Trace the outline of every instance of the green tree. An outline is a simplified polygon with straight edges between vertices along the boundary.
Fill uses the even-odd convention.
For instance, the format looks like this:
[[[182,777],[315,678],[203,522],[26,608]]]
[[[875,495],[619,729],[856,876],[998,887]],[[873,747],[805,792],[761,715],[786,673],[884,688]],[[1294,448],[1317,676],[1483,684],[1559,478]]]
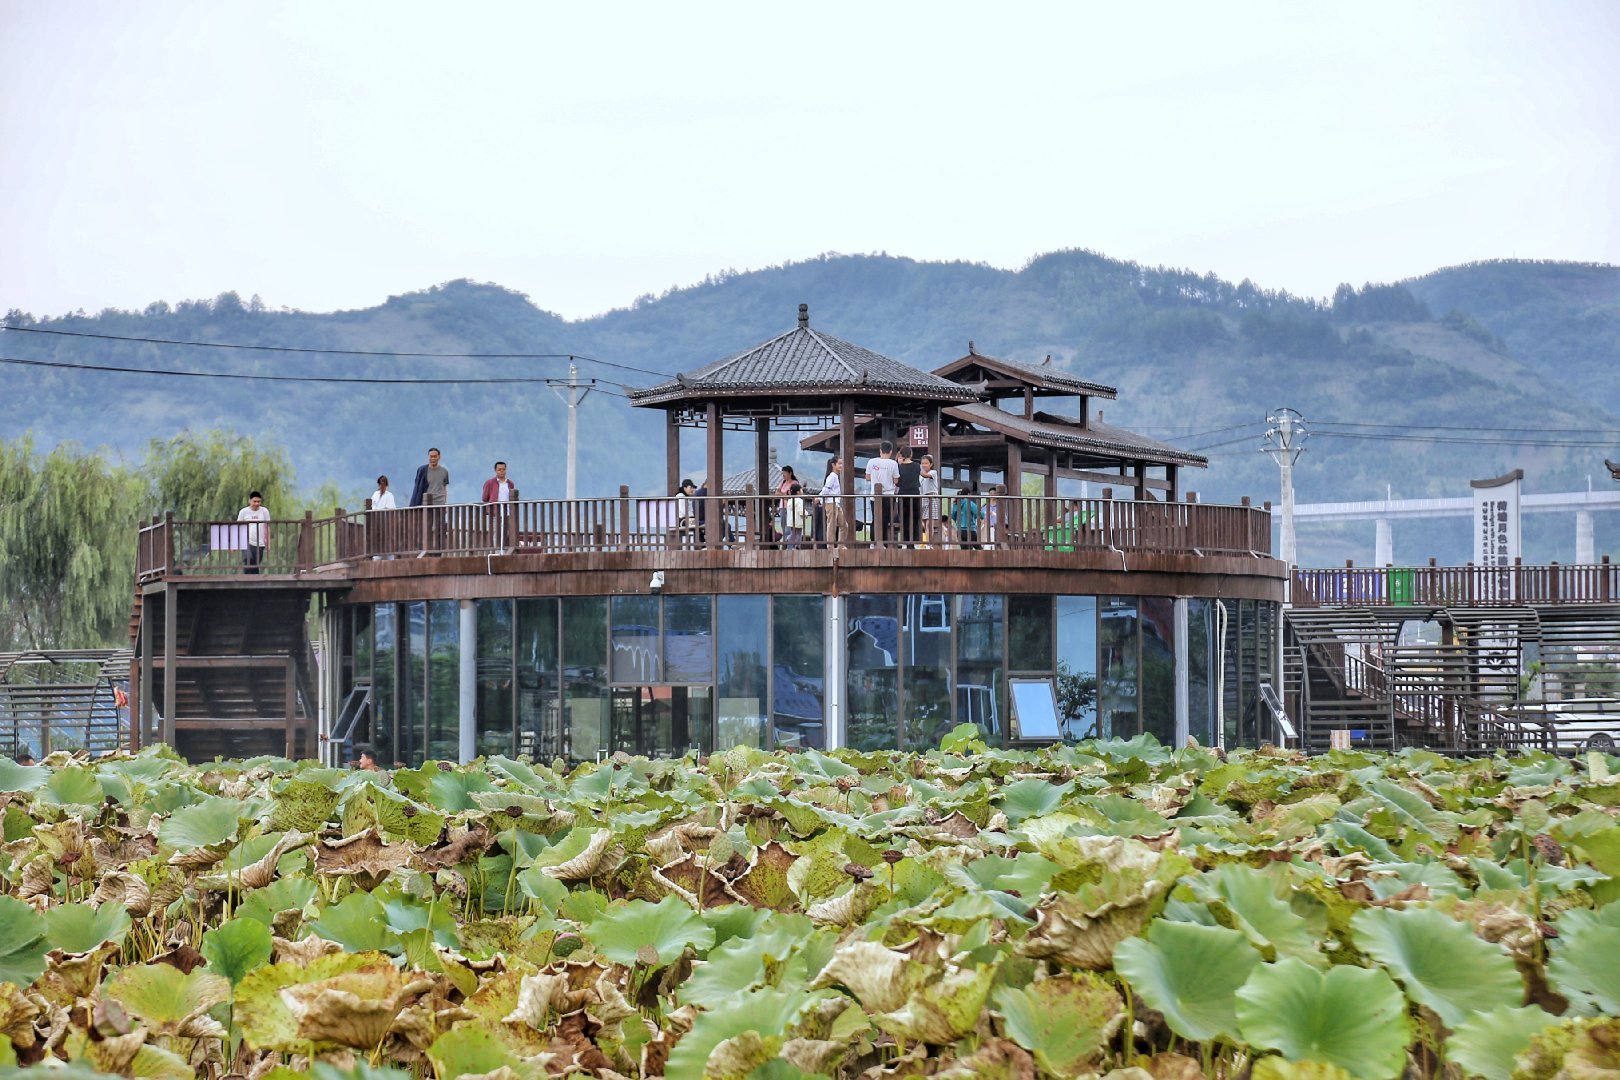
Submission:
[[[42,458],[35,451],[31,436],[0,445],[0,649],[86,647],[110,644],[119,637],[130,610],[137,510],[141,499],[140,479],[73,445],[64,443]]]
[[[251,491],[260,491],[274,518],[300,517],[303,509],[295,494],[292,469],[283,450],[261,448],[245,437],[229,431],[213,430],[200,433],[184,432],[167,440],[151,440],[143,466],[151,484],[150,505],[154,514],[172,511],[178,520],[232,520],[245,504]]]

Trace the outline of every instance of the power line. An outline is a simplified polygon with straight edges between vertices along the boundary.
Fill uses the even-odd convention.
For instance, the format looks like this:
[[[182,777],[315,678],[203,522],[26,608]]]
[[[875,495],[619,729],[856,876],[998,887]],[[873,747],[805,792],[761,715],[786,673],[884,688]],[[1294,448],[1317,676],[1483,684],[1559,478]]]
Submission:
[[[461,353],[392,351],[283,346],[152,338],[5,325],[0,328],[8,331],[127,342],[271,352],[378,357],[448,359],[565,359],[584,362],[666,378],[674,377],[665,372],[573,354],[543,353]]]
[[[0,357],[0,364],[57,369],[176,377],[302,383],[417,385],[519,384],[569,385],[567,380],[551,377],[439,378],[319,376],[295,376],[155,369],[112,365],[100,365],[6,357]],[[615,396],[627,396],[603,390]]]
[[[1317,435],[1326,438],[1338,438],[1380,441],[1409,441],[1466,445],[1515,447],[1551,447],[1598,448],[1613,445],[1606,441],[1584,441],[1568,439],[1466,438],[1452,436],[1411,434],[1407,435],[1329,431],[1317,431]]]
[[[1545,426],[1508,427],[1492,424],[1489,430],[1504,431],[1518,431],[1599,434],[1620,434],[1620,429],[1591,429],[1549,428]],[[1313,421],[1312,423],[1319,426],[1342,427],[1357,427],[1387,429],[1411,430],[1412,424],[1386,424],[1366,422]],[[1462,425],[1450,426],[1424,423],[1422,427],[1433,430],[1456,431],[1482,431],[1482,425]]]

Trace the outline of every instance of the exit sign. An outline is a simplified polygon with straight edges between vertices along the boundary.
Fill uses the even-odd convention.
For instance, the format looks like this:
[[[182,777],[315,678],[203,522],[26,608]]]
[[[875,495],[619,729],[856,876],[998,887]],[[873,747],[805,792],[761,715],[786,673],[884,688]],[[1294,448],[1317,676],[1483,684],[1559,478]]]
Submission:
[[[913,425],[910,429],[910,445],[913,447],[927,447],[929,444],[929,429],[928,425]]]

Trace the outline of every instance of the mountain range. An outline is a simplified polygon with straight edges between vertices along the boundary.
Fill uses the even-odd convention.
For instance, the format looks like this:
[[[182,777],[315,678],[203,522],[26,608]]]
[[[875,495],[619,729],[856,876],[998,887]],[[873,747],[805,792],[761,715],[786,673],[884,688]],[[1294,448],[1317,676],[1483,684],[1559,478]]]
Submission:
[[[474,491],[497,457],[507,461],[524,497],[560,497],[564,491],[566,406],[545,383],[464,380],[567,378],[569,354],[593,389],[580,405],[579,494],[654,493],[664,482],[662,416],[628,407],[625,386],[647,386],[752,345],[792,327],[799,302],[810,304],[812,326],[922,368],[935,368],[969,351],[1055,367],[1119,388],[1119,400],[1100,403],[1108,421],[1210,456],[1211,469],[1186,478],[1203,500],[1277,499],[1277,468],[1259,451],[1267,411],[1286,406],[1302,412],[1312,432],[1295,478],[1301,502],[1466,495],[1468,480],[1525,468],[1527,492],[1611,484],[1601,461],[1620,454],[1620,267],[1556,262],[1497,261],[1451,267],[1403,282],[1342,287],[1326,301],[1072,249],[1036,257],[1018,271],[879,255],[836,255],[745,273],[729,272],[583,320],[567,320],[502,286],[460,279],[391,298],[373,308],[325,313],[277,310],[227,291],[212,299],[47,317],[11,310],[5,325],[55,333],[0,333],[0,356],[59,364],[302,378],[414,378],[458,381],[419,385],[195,378],[0,363],[0,433],[9,439],[30,430],[41,447],[67,440],[126,454],[183,429],[227,428],[286,449],[305,488],[332,482],[355,507],[383,471],[403,487],[429,445],[441,446],[458,494]],[[1397,536],[1398,557],[1467,558],[1466,522],[1405,525]],[[1302,562],[1371,557],[1371,528],[1301,532]],[[1527,559],[1571,558],[1573,527],[1527,518]],[[698,436],[685,443],[685,471],[702,471]],[[364,352],[486,354],[454,358],[357,355]],[[226,342],[258,350],[205,348],[159,342]],[[1599,551],[1620,526],[1599,519]],[[777,453],[791,461],[798,449],[785,435]],[[286,349],[354,350],[356,354],[303,353]],[[727,459],[746,460],[741,442]]]

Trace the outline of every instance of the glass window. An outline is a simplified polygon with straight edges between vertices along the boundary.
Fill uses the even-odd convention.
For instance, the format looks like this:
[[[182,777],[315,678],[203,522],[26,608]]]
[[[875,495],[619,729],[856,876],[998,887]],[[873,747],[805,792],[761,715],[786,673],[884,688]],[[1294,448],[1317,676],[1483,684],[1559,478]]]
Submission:
[[[513,601],[506,599],[477,601],[477,649],[476,753],[481,756],[498,754],[509,755],[515,753],[514,730]]]
[[[904,659],[904,685],[905,747],[912,750],[934,748],[954,724],[952,698],[953,614],[950,597],[939,593],[902,596],[901,624]]]
[[[764,747],[767,718],[767,664],[769,644],[769,596],[721,596],[716,598],[718,650],[714,750],[722,751],[736,745]]]
[[[672,683],[711,683],[714,675],[714,641],[712,629],[712,599],[708,596],[669,596],[663,598],[663,680]]]
[[[855,750],[897,749],[899,716],[898,683],[900,641],[897,596],[853,595],[846,600],[846,643],[847,667],[846,702],[846,741]]]
[[[1239,674],[1240,694],[1238,717],[1237,745],[1254,746],[1258,744],[1258,703],[1257,683],[1259,638],[1257,604],[1253,599],[1238,600],[1238,634],[1240,670]]]
[[[612,678],[615,683],[643,684],[663,682],[660,650],[660,625],[659,596],[614,596],[612,600]]]
[[[1138,645],[1136,600],[1132,597],[1106,597],[1099,599],[1100,621],[1099,643],[1100,647],[1100,732],[1103,737],[1131,738],[1138,732]]]
[[[772,661],[772,725],[774,744],[778,748],[826,747],[824,702],[825,678],[824,596],[809,596],[775,596],[772,605],[773,648]]]
[[[428,720],[425,751],[426,758],[432,760],[457,760],[459,751],[459,613],[457,600],[429,601]]]
[[[379,604],[374,607],[373,634],[375,646],[372,724],[370,738],[378,762],[387,765],[401,759],[396,752],[395,725],[398,719],[396,704],[397,647],[395,638],[396,610],[394,604]]]
[[[1005,731],[1006,695],[1004,660],[1004,635],[1005,597],[995,594],[971,594],[957,597],[957,618],[956,622],[957,656],[955,705],[957,721],[976,723],[992,741],[1002,740]]]
[[[1219,621],[1216,626],[1221,631],[1217,646],[1220,651],[1224,680],[1223,709],[1224,715],[1223,745],[1231,747],[1243,746],[1239,724],[1241,713],[1241,674],[1242,670],[1239,604],[1237,600],[1216,601]]]
[[[563,645],[564,720],[563,729],[566,740],[564,756],[573,760],[592,760],[607,746],[609,711],[607,653],[607,601],[605,597],[570,596],[560,599]]]
[[[1145,597],[1140,600],[1141,628],[1141,730],[1148,732],[1165,745],[1175,747],[1175,687],[1174,600],[1161,597]]]
[[[372,609],[365,605],[346,608],[353,621],[353,664],[350,686],[356,681],[366,681],[371,677],[373,656]]]
[[[565,755],[566,745],[563,736],[558,654],[557,599],[522,599],[516,602],[517,623],[516,628],[515,672],[517,686],[517,753],[538,760],[546,760]]]
[[[1053,670],[1053,598],[1049,596],[1027,596],[1013,595],[1008,598],[1008,660],[1010,671],[1047,672]]]
[[[1059,707],[1063,737],[1073,740],[1096,737],[1098,682],[1097,600],[1091,596],[1061,596],[1056,598],[1057,622],[1057,668]]]
[[[426,702],[427,606],[425,602],[418,601],[401,605],[401,635],[403,639],[399,685],[400,704],[396,746],[397,759],[413,767],[421,764]]]
[[[1219,670],[1212,627],[1214,601],[1197,598],[1188,600],[1188,671],[1189,693],[1189,735],[1205,746],[1214,745],[1215,720],[1214,713],[1215,696],[1214,673]]]

